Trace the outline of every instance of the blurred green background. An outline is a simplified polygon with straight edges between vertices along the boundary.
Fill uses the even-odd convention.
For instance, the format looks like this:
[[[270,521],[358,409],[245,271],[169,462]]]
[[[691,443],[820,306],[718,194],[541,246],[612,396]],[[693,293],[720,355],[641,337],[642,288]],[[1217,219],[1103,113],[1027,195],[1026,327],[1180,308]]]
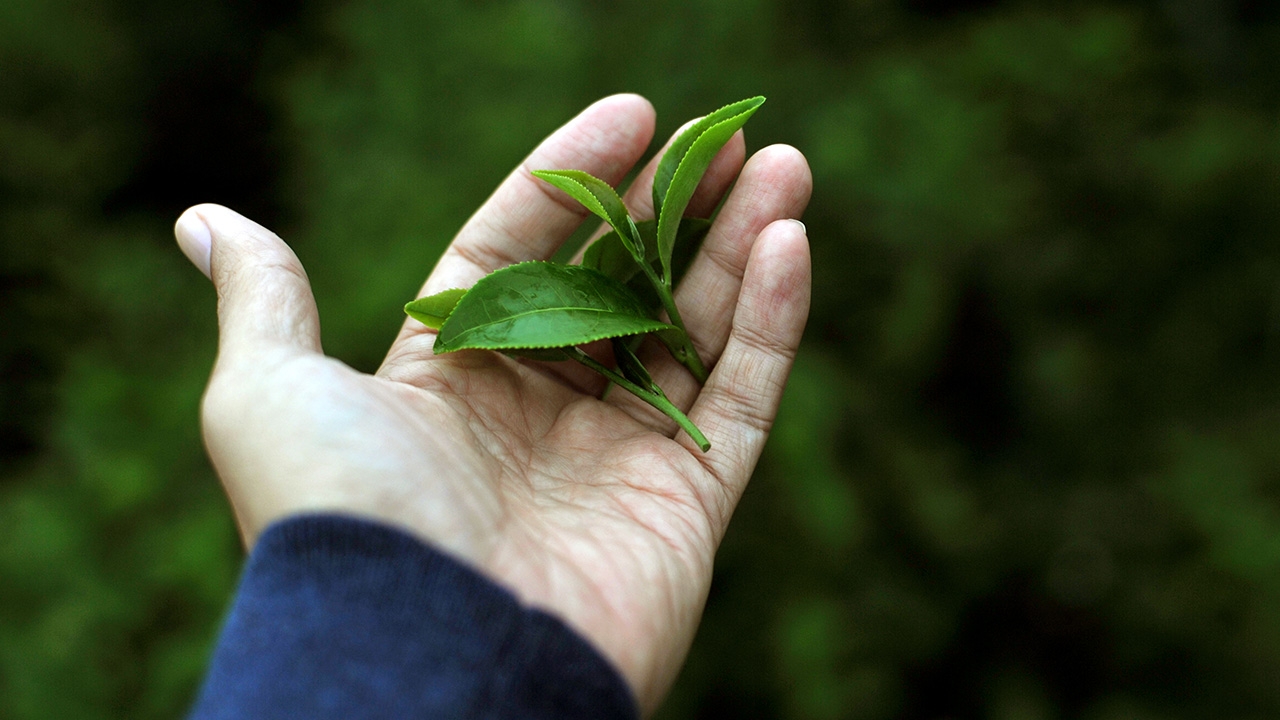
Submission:
[[[702,631],[661,718],[1124,720],[1280,718],[1280,7],[1270,2],[941,2],[925,0],[366,0],[266,3],[243,0],[2,0],[0,21],[0,718],[178,718],[190,702],[242,560],[233,525],[200,443],[196,411],[215,345],[213,291],[174,247],[170,224],[188,204],[221,201],[279,230],[313,277],[328,352],[365,371],[376,367],[412,294],[453,232],[530,147],[591,100],[619,90],[644,93],[659,109],[659,139],[690,117],[751,94],[770,98],[748,128],[749,148],[787,141],[809,156],[817,187],[807,216],[817,275],[812,319],[777,429],[725,542]]]

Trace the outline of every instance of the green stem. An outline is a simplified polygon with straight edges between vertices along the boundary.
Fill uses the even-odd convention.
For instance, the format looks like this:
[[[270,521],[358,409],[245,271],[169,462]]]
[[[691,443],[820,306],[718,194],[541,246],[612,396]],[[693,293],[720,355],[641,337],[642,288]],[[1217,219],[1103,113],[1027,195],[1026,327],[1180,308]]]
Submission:
[[[612,369],[607,367],[577,348],[568,349],[571,358],[604,376],[614,383],[630,392],[665,414],[677,423],[694,441],[703,452],[707,452],[711,446],[708,440],[686,415],[662,394],[652,392],[637,385]]]
[[[700,384],[705,384],[709,375],[692,343],[679,311],[674,301],[673,292],[670,283],[659,278],[648,262],[638,263],[658,295],[673,325],[680,330],[675,341],[665,336],[659,336],[672,352],[673,356],[690,371]]]

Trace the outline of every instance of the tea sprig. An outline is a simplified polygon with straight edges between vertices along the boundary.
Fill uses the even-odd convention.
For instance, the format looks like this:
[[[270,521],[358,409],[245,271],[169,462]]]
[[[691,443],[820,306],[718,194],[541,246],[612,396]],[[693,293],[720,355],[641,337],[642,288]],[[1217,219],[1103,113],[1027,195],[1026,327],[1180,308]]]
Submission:
[[[573,360],[597,372],[667,415],[686,431],[704,453],[710,449],[709,441],[653,380],[628,341],[648,334],[658,338],[701,384],[709,375],[691,340],[674,299],[674,288],[711,224],[707,220],[683,217],[696,189],[718,152],[765,101],[761,96],[728,105],[695,122],[674,140],[659,162],[652,189],[656,220],[636,222],[613,186],[580,170],[534,170],[533,174],[571,196],[612,228],[586,249],[581,266],[529,261],[493,271],[468,290],[453,289],[407,303],[405,313],[439,332],[433,348],[437,355],[467,349],[492,350],[545,361]],[[580,345],[612,338],[618,369],[610,368],[581,350]]]

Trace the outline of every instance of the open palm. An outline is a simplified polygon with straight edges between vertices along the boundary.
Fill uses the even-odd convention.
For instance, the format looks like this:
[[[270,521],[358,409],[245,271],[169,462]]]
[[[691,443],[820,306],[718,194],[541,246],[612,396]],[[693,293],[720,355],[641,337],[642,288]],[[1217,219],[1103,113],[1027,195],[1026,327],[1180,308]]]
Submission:
[[[317,312],[304,271],[289,247],[268,231],[219,205],[197,205],[180,218],[176,235],[187,254],[212,277],[219,296],[220,354],[204,402],[205,440],[249,546],[271,522],[304,512],[340,512],[392,523],[453,554],[512,589],[524,602],[552,611],[590,639],[624,674],[644,711],[653,710],[675,676],[696,628],[711,577],[714,553],[768,433],[807,314],[810,270],[804,227],[795,222],[808,200],[810,177],[802,155],[783,145],[764,149],[745,163],[741,135],[720,152],[690,205],[691,214],[709,215],[738,179],[676,297],[699,353],[714,370],[702,388],[659,346],[641,348],[641,357],[675,404],[688,412],[714,445],[705,455],[664,416],[625,392],[604,393],[604,380],[578,365],[517,362],[495,353],[469,351],[433,356],[434,331],[408,320],[376,375],[365,375],[321,354]],[[600,100],[547,139],[499,188],[461,231],[422,288],[419,296],[470,284],[498,267],[523,260],[548,258],[581,222],[586,211],[528,174],[535,169],[576,167],[616,184],[638,160],[653,134],[653,110],[644,99],[626,94]],[[634,215],[653,216],[649,196],[653,164],[641,172],[626,200]]]

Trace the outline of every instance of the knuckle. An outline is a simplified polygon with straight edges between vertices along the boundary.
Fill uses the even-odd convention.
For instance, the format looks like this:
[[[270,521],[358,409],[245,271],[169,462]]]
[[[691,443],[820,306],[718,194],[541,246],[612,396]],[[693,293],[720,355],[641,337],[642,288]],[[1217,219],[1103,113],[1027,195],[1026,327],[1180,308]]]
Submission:
[[[752,351],[762,353],[771,358],[786,360],[792,357],[795,351],[791,344],[767,328],[750,324],[735,323],[732,331],[734,339]]]
[[[744,255],[739,248],[735,247],[730,248],[720,243],[705,243],[702,253],[721,272],[737,281],[741,281],[745,273]]]
[[[766,398],[770,393],[757,391],[765,388],[753,388],[745,384],[729,383],[711,388],[715,402],[722,407],[726,415],[736,424],[745,426],[757,432],[767,433],[773,424],[773,414],[770,410],[771,404]]]
[[[492,242],[482,241],[480,242],[455,244],[451,249],[454,254],[475,268],[486,273],[519,261]],[[496,228],[485,228],[493,232],[502,232]]]

